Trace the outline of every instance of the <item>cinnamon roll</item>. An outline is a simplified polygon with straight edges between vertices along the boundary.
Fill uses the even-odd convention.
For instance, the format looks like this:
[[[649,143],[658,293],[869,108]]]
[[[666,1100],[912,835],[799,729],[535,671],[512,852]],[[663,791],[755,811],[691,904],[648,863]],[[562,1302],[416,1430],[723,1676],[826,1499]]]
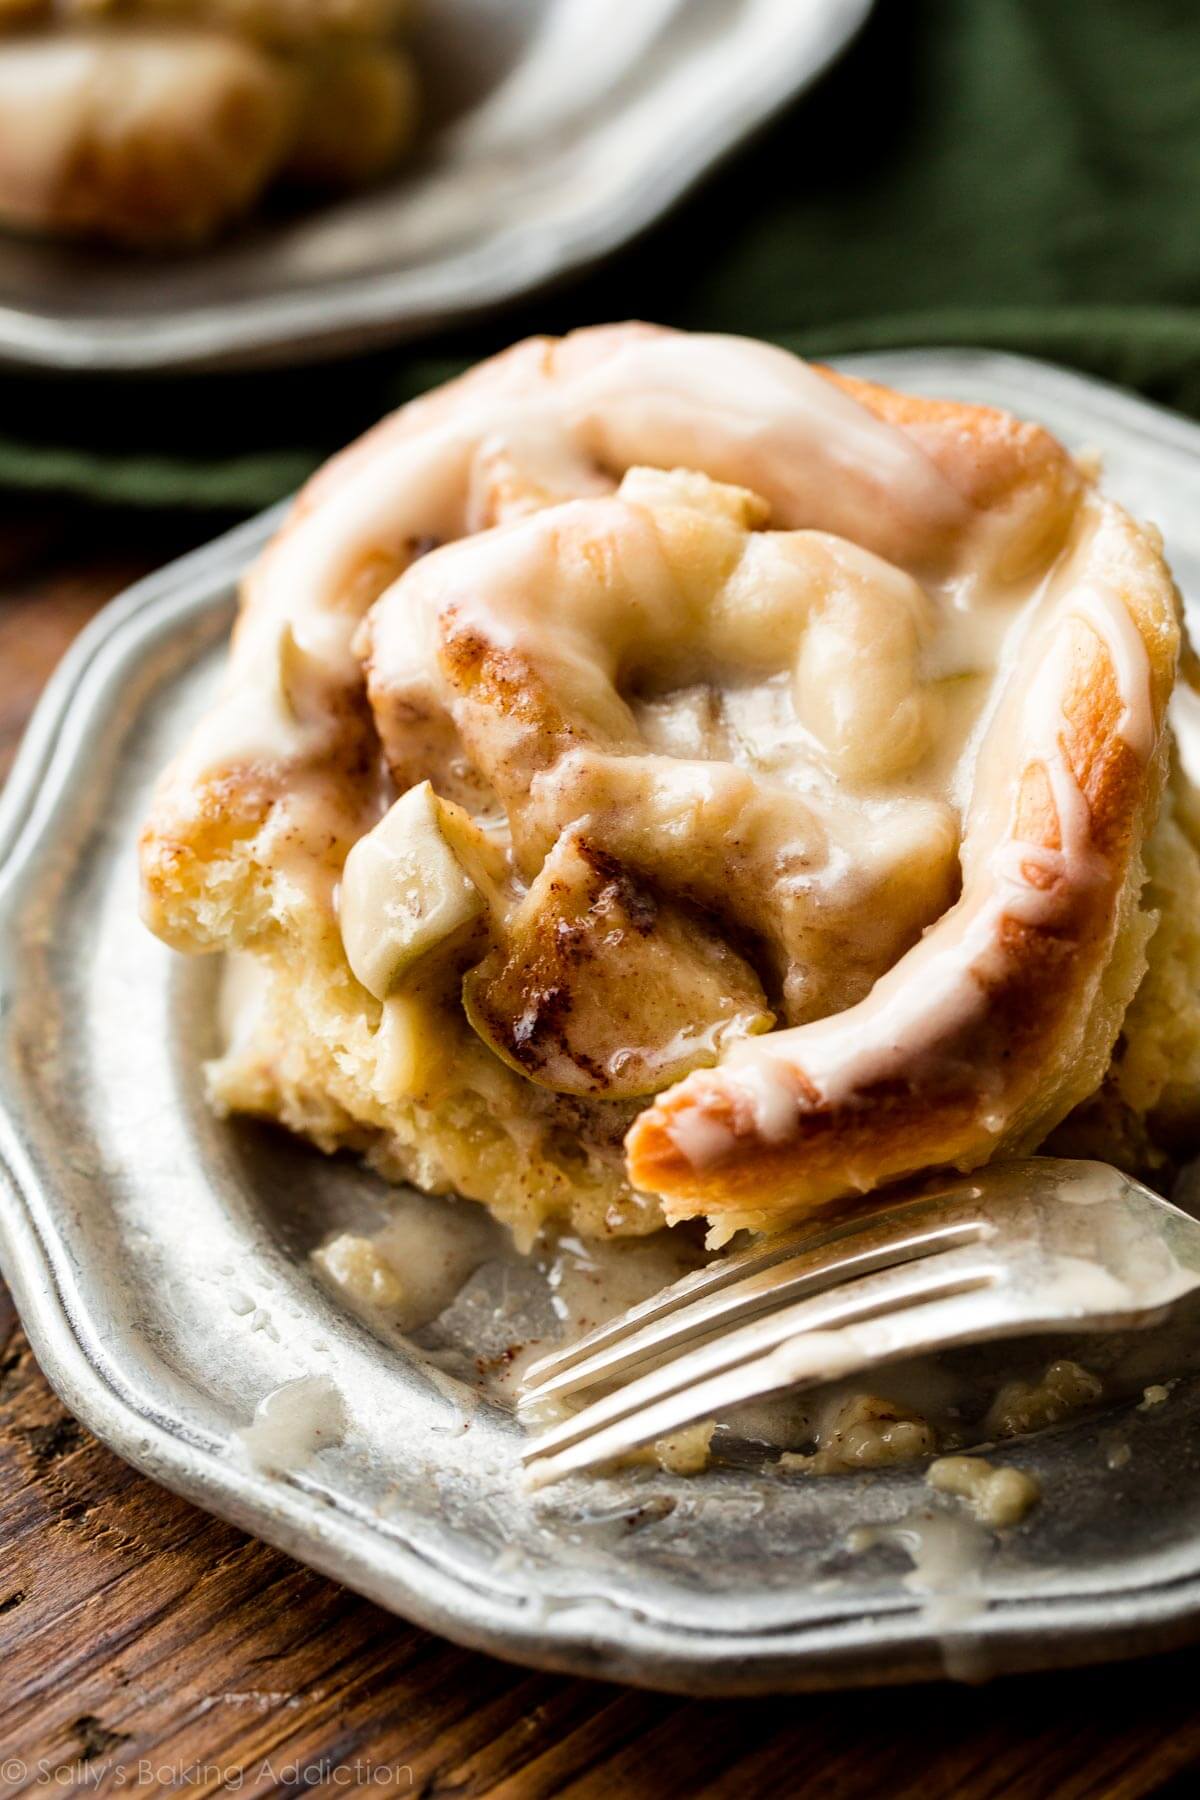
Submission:
[[[210,237],[252,206],[273,181],[284,179],[336,188],[366,182],[395,164],[411,139],[416,113],[413,65],[398,36],[405,0],[0,0],[0,221],[28,229],[148,247],[188,245]]]
[[[160,782],[141,848],[146,918],[178,949],[228,951],[228,1046],[209,1071],[215,1105],[277,1118],[327,1149],[352,1145],[389,1174],[484,1201],[526,1241],[552,1218],[589,1232],[636,1232],[703,1215],[718,1242],[933,1168],[968,1168],[1048,1141],[1146,1168],[1193,1126],[1200,1100],[1200,818],[1167,723],[1182,642],[1178,600],[1153,529],[1136,524],[1045,430],[986,408],[915,398],[836,374],[759,343],[627,325],[526,342],[392,416],[316,476],[246,580],[224,691]]]

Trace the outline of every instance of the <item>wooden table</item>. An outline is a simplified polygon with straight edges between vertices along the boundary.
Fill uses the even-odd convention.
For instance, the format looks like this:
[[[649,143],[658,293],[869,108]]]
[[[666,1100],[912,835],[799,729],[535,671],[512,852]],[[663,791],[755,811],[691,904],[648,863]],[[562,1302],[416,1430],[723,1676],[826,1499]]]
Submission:
[[[566,1795],[593,1800],[694,1795],[979,1800],[993,1796],[1116,1797],[1200,1793],[1200,1652],[1081,1673],[1010,1680],[980,1690],[950,1686],[733,1703],[692,1702],[525,1671],[458,1648],[392,1617],[138,1477],[71,1420],[41,1377],[0,1283],[0,1792],[150,1791],[270,1793],[310,1785],[441,1797]],[[205,523],[25,509],[0,521],[0,777],[39,689],[66,644],[101,602],[143,569],[207,535]]]

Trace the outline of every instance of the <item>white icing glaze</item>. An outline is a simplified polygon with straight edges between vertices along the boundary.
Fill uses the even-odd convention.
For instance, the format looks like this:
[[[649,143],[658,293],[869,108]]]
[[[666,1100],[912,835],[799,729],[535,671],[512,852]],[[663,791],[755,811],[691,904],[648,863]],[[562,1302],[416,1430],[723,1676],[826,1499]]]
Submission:
[[[318,1450],[341,1442],[346,1425],[346,1409],[340,1390],[330,1377],[321,1375],[300,1377],[280,1385],[262,1398],[256,1408],[252,1422],[234,1435],[242,1456],[254,1467],[268,1473],[281,1473],[305,1464]]]
[[[735,1115],[731,1125],[714,1116],[708,1094],[680,1106],[666,1120],[667,1135],[697,1169],[728,1156],[749,1125],[770,1144],[787,1140],[779,1099],[763,1117],[764,1080],[776,1097],[789,1089],[792,1126],[810,1100],[845,1103],[876,1083],[928,1069],[940,1057],[963,1055],[944,1046],[961,1042],[964,1026],[987,1013],[988,987],[1006,967],[1001,926],[1009,918],[1037,927],[1051,925],[1081,892],[1111,873],[1092,843],[1090,812],[1063,746],[1065,685],[1070,676],[1073,634],[1081,620],[1102,639],[1122,701],[1120,735],[1141,761],[1152,755],[1156,740],[1147,651],[1119,595],[1082,575],[1093,543],[1088,537],[1050,586],[1032,642],[1024,641],[990,734],[990,756],[983,757],[963,848],[964,893],[957,905],[878,981],[866,999],[838,1015],[732,1047],[723,1062]],[[1020,775],[1033,764],[1041,765],[1049,781],[1059,826],[1060,848],[1024,841],[1014,834],[1014,811]]]
[[[293,765],[321,762],[338,708],[311,705],[313,682],[357,706],[365,655],[382,736],[387,706],[425,731],[436,714],[508,811],[517,870],[528,882],[564,829],[583,825],[604,851],[690,900],[732,914],[774,954],[790,1028],[732,1048],[721,1063],[734,1123],[715,1118],[702,1083],[669,1114],[666,1129],[693,1167],[720,1160],[741,1136],[785,1144],[804,1104],[847,1101],[874,1082],[964,1055],[952,1046],[986,1006],[985,986],[1004,973],[1003,924],[1053,925],[1081,894],[1113,875],[1094,849],[1088,805],[1064,748],[1064,701],[1081,634],[1100,639],[1121,699],[1118,735],[1144,764],[1157,741],[1147,649],[1121,595],[1102,578],[1111,508],[1086,497],[1068,551],[1049,575],[1000,579],[993,530],[973,531],[968,508],[917,444],[786,353],[733,339],[651,335],[614,339],[600,356],[530,346],[474,383],[410,409],[319,480],[250,578],[224,706],[184,761],[191,775],[256,763],[278,769],[293,824],[307,792]],[[508,662],[525,711],[474,698],[473,676],[454,686],[449,649],[455,631]],[[1019,779],[1033,764],[1043,768],[1057,815],[1057,844],[1022,841],[1014,818]],[[670,519],[694,504],[644,468],[692,470],[739,488],[696,500],[688,529]],[[962,898],[946,909],[961,826]],[[855,965],[856,991],[830,989],[843,964]],[[314,834],[325,826],[323,793],[312,806]],[[614,477],[638,466],[614,498]]]
[[[679,1108],[672,1116],[668,1126],[668,1132],[673,1142],[693,1168],[701,1168],[720,1160],[732,1150],[736,1140],[734,1134],[723,1120],[717,1118],[700,1104]]]
[[[749,1100],[755,1128],[766,1143],[775,1144],[786,1141],[794,1126],[796,1103],[795,1088],[786,1071],[773,1061],[747,1063],[741,1072],[740,1089]]]
[[[1154,744],[1154,722],[1150,691],[1150,669],[1146,647],[1122,599],[1109,587],[1094,583],[1080,589],[1073,598],[1072,614],[1087,621],[1105,646],[1111,659],[1123,705],[1120,734],[1143,762],[1149,760]]]
[[[852,1553],[862,1553],[881,1543],[896,1543],[909,1556],[912,1566],[903,1583],[921,1601],[922,1621],[930,1633],[940,1640],[947,1674],[953,1678],[979,1680],[989,1672],[986,1658],[962,1642],[961,1629],[987,1610],[988,1598],[982,1575],[993,1544],[991,1534],[966,1512],[916,1507],[895,1524],[854,1528],[846,1543]]]
[[[459,406],[425,421],[418,405],[378,437],[369,456],[354,452],[344,471],[330,470],[247,580],[245,613],[235,641],[226,699],[205,730],[190,770],[214,773],[254,760],[276,761],[288,748],[274,729],[255,747],[243,728],[255,700],[269,700],[274,688],[275,646],[284,627],[334,686],[356,685],[360,673],[351,647],[358,622],[381,589],[380,573],[403,568],[422,541],[460,539],[492,521],[495,468],[501,463],[527,492],[554,500],[602,490],[633,464],[689,467],[761,492],[781,526],[814,525],[884,549],[910,533],[910,520],[961,522],[964,504],[912,439],[884,423],[786,352],[732,337],[665,335],[632,338],[594,363],[548,379],[536,364],[514,366],[511,378],[463,394]],[[312,737],[299,730],[290,748],[299,759],[312,749]]]
[[[790,1019],[812,1016],[860,995],[950,897],[958,825],[946,803],[913,773],[938,743],[941,696],[923,676],[922,655],[943,620],[940,605],[907,574],[861,548],[819,532],[748,529],[762,518],[754,497],[697,476],[635,470],[616,496],[568,503],[444,549],[420,561],[383,596],[371,614],[369,648],[374,703],[393,763],[417,771],[429,747],[429,712],[451,718],[473,764],[487,776],[511,823],[518,865],[531,880],[561,834],[582,819],[589,842],[666,887],[733,915],[765,940],[778,965]],[[514,662],[523,697],[520,720],[505,712],[488,684],[480,701],[473,661],[462,679],[454,671],[454,646],[467,638]],[[707,680],[678,698],[671,685],[682,657]],[[447,640],[450,670],[436,657],[440,636]]]

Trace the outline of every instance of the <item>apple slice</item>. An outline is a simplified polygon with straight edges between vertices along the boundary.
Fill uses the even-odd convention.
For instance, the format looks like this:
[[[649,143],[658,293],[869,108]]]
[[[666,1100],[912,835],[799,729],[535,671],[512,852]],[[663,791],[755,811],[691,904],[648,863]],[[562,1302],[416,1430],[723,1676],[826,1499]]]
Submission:
[[[409,970],[435,953],[460,951],[473,929],[495,904],[506,873],[505,855],[460,806],[438,797],[427,780],[404,793],[376,826],[353,846],[344,865],[339,902],[339,919],[343,945],[354,976],[377,998],[385,1000]]]
[[[616,861],[574,832],[562,836],[510,920],[504,942],[464,977],[463,1004],[473,1029],[503,1060],[536,1083],[562,1093],[630,1097],[655,1093],[698,1067],[712,1066],[731,1039],[770,1029],[774,1022],[755,971],[705,921],[676,903],[658,898]]]

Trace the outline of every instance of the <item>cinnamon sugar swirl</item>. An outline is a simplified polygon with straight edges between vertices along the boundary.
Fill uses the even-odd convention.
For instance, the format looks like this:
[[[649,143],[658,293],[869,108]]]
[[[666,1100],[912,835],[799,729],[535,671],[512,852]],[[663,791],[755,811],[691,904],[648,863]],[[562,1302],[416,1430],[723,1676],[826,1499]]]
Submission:
[[[717,1241],[939,1166],[967,1168],[1047,1141],[1145,1166],[1194,1121],[1200,1089],[1200,882],[1194,802],[1167,723],[1181,649],[1178,602],[1155,535],[1125,514],[1045,431],[989,409],[913,398],[818,369],[762,344],[627,325],[524,343],[391,417],[317,475],[247,579],[224,692],[161,781],[142,847],[146,918],[174,946],[230,953],[229,1042],[209,1074],[217,1106],[276,1117],[324,1147],[356,1146],[388,1173],[483,1200],[526,1241],[552,1218],[597,1235],[704,1215]]]

